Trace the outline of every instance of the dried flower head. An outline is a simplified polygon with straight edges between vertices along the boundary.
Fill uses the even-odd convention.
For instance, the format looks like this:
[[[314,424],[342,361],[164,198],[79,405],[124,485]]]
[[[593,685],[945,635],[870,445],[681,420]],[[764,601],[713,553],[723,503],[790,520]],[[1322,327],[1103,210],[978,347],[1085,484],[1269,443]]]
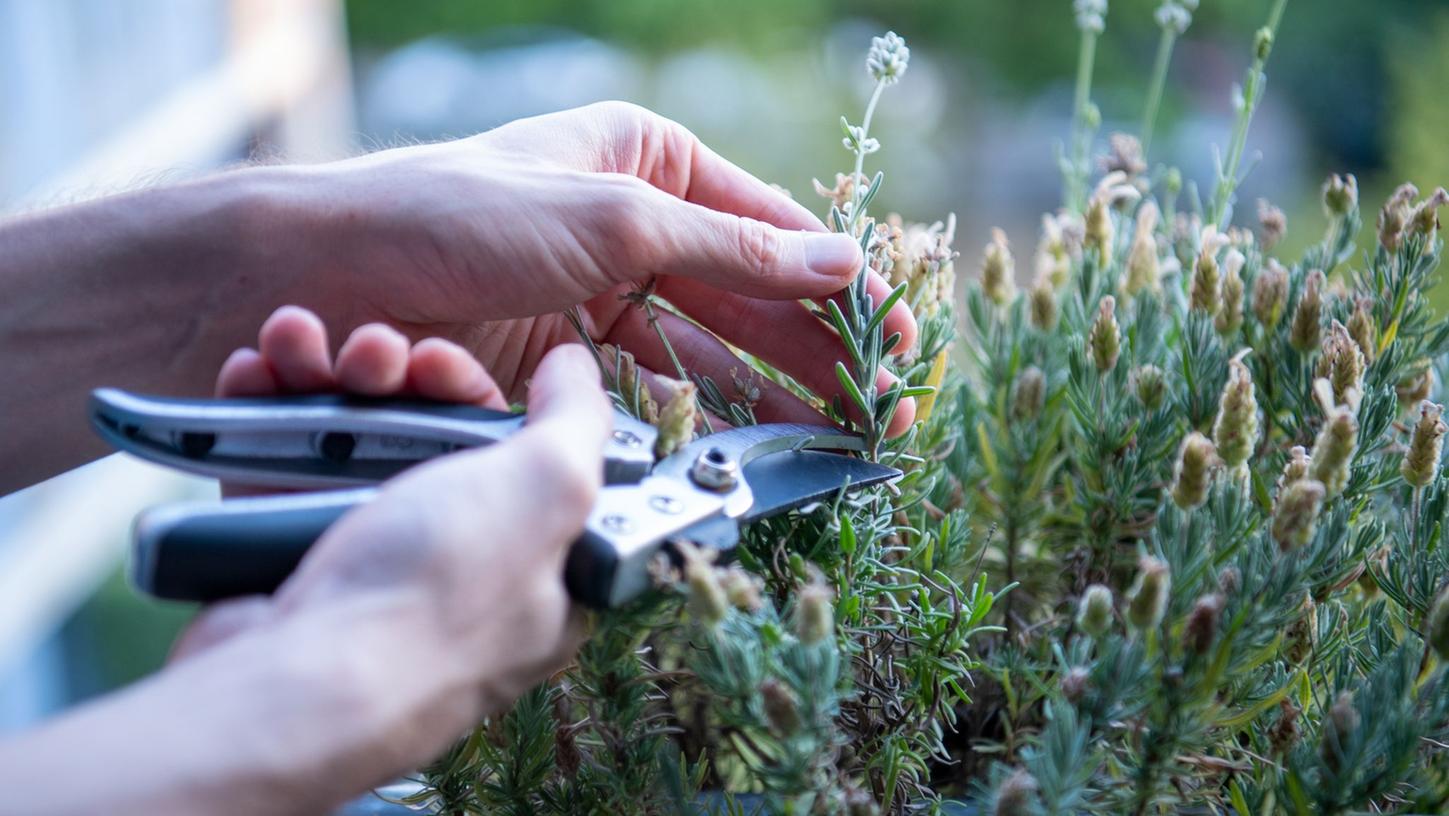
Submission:
[[[1156,627],[1162,620],[1166,610],[1171,584],[1170,570],[1166,562],[1154,557],[1144,557],[1139,565],[1139,570],[1133,585],[1129,592],[1126,613],[1127,620],[1136,630],[1143,631]]]
[[[775,677],[767,677],[761,684],[759,688],[762,706],[768,723],[773,731],[779,736],[787,737],[797,732],[801,725],[798,697],[789,687]]]
[[[1414,211],[1412,202],[1418,195],[1418,189],[1413,184],[1405,183],[1397,188],[1381,209],[1377,222],[1379,242],[1384,249],[1392,254],[1399,249]]]
[[[1119,171],[1129,178],[1140,175],[1146,171],[1147,165],[1144,159],[1141,142],[1134,136],[1120,132],[1114,132],[1109,137],[1109,153],[1099,158],[1099,164],[1104,172]]]
[[[1401,473],[1407,483],[1416,488],[1422,488],[1432,483],[1438,474],[1443,448],[1443,438],[1449,427],[1443,420],[1443,406],[1424,400],[1420,406],[1420,417],[1412,433],[1408,450],[1401,464]]]
[[[1205,655],[1211,647],[1216,636],[1219,619],[1225,603],[1224,597],[1216,593],[1209,593],[1198,598],[1187,619],[1183,634],[1184,644],[1188,651],[1199,656]]]
[[[1285,697],[1279,704],[1279,717],[1268,733],[1272,756],[1282,756],[1297,743],[1300,737],[1300,732],[1297,724],[1301,711],[1290,699]]]
[[[1103,263],[1110,257],[1115,236],[1111,213],[1106,200],[1095,197],[1090,201],[1085,220],[1085,229],[1084,244],[1087,249],[1095,250]]]
[[[1347,406],[1337,406],[1326,410],[1326,418],[1311,451],[1309,477],[1322,483],[1329,498],[1339,495],[1347,483],[1356,446],[1359,426],[1353,409]],[[1325,390],[1325,386],[1318,386],[1320,393]],[[1315,383],[1325,383],[1322,379]]]
[[[1426,616],[1424,626],[1424,636],[1428,644],[1436,653],[1442,661],[1449,661],[1449,587],[1439,592],[1434,600]]]
[[[1322,289],[1326,278],[1321,270],[1310,270],[1304,281],[1304,287],[1294,312],[1289,339],[1293,348],[1304,354],[1317,349],[1321,343]]]
[[[1331,219],[1341,218],[1358,206],[1358,192],[1356,179],[1353,174],[1346,174],[1342,176],[1335,174],[1330,176],[1325,182],[1322,189],[1322,203],[1325,214]]]
[[[999,305],[1007,304],[1015,298],[1014,261],[1004,232],[998,228],[993,228],[991,241],[984,248],[981,274],[983,291],[991,300]]]
[[[1245,285],[1239,273],[1245,262],[1245,257],[1238,249],[1229,249],[1222,264],[1223,274],[1220,292],[1221,296],[1221,306],[1214,319],[1214,325],[1219,334],[1228,337],[1236,333],[1243,323]]]
[[[795,624],[796,634],[800,641],[806,644],[820,643],[833,636],[835,629],[833,603],[833,593],[822,581],[814,580],[805,585],[798,593],[795,615]]]
[[[1236,595],[1242,584],[1242,574],[1240,569],[1234,565],[1228,565],[1219,571],[1217,578],[1220,591],[1223,596],[1228,597]]]
[[[1189,303],[1191,309],[1202,311],[1210,315],[1216,315],[1221,306],[1221,270],[1216,256],[1228,244],[1228,238],[1210,225],[1204,229],[1201,240],[1201,246],[1193,266],[1193,273],[1189,289]]]
[[[827,187],[817,179],[812,179],[812,184],[815,192],[819,195],[830,200],[835,207],[844,211],[853,200],[855,189],[855,181],[852,176],[842,173],[836,173],[834,187]]]
[[[1038,280],[1047,279],[1054,288],[1061,288],[1069,280],[1073,240],[1079,244],[1081,225],[1072,215],[1065,213],[1059,216],[1042,215],[1042,235],[1039,241],[1034,261],[1035,275]]]
[[[1371,364],[1377,356],[1378,346],[1378,333],[1372,313],[1372,301],[1366,297],[1358,297],[1355,303],[1355,309],[1349,319],[1347,330],[1361,352],[1366,364]]]
[[[1319,754],[1323,764],[1334,774],[1341,770],[1346,746],[1351,742],[1361,726],[1361,716],[1354,706],[1353,696],[1350,691],[1345,690],[1338,696],[1324,720]]]
[[[1039,785],[1034,776],[1024,769],[1017,768],[1000,784],[995,793],[995,805],[993,811],[993,816],[1029,816],[1037,811],[1039,803]],[[1104,8],[1106,0],[1099,0]]]
[[[658,377],[660,381],[672,389],[671,395],[660,411],[657,425],[659,432],[655,447],[656,457],[663,458],[675,452],[692,441],[697,418],[697,386],[693,383]]]
[[[720,581],[728,601],[735,608],[748,613],[759,611],[763,605],[762,593],[763,585],[762,579],[735,566],[723,571]]]
[[[872,38],[866,61],[867,70],[871,77],[877,81],[889,85],[897,83],[907,70],[911,50],[907,46],[904,39],[891,30],[884,35]]]
[[[1161,288],[1160,281],[1161,276],[1157,245],[1154,233],[1161,215],[1156,204],[1149,200],[1138,209],[1131,248],[1128,256],[1123,291],[1129,297],[1133,297],[1145,291],[1159,292]]]
[[[1418,371],[1406,377],[1396,384],[1396,393],[1400,404],[1406,406],[1415,405],[1432,396],[1434,384],[1434,376],[1433,369],[1428,360],[1420,360],[1415,365]]]
[[[1307,478],[1311,461],[1304,446],[1294,446],[1290,449],[1289,457],[1277,482],[1277,489],[1280,495],[1287,486],[1302,479]]]
[[[1220,398],[1219,409],[1213,428],[1213,438],[1218,456],[1230,470],[1246,475],[1246,464],[1253,452],[1259,437],[1258,407],[1254,384],[1249,370],[1243,362],[1241,353],[1230,361],[1229,375]]]
[[[1437,212],[1439,208],[1449,203],[1449,192],[1441,187],[1436,189],[1433,193],[1416,207],[1411,215],[1409,229],[1412,234],[1423,236],[1428,242],[1432,242],[1435,238],[1438,226]]]
[[[681,558],[683,577],[688,589],[688,605],[693,616],[708,627],[715,627],[723,620],[730,606],[719,578],[719,572],[712,562],[712,554],[681,540],[674,545]]]
[[[1116,365],[1121,349],[1120,329],[1115,316],[1116,301],[1112,296],[1108,295],[1099,300],[1097,317],[1090,328],[1087,339],[1087,345],[1090,358],[1099,372],[1107,373]]]
[[[1257,214],[1259,225],[1259,234],[1264,250],[1271,250],[1282,238],[1286,232],[1286,216],[1281,209],[1273,205],[1266,199],[1260,198],[1257,202]]]
[[[1049,332],[1055,328],[1059,315],[1058,303],[1055,289],[1047,277],[1038,277],[1028,293],[1028,314],[1032,326],[1041,332]]]
[[[1112,590],[1107,586],[1100,584],[1092,584],[1087,587],[1079,601],[1076,622],[1079,629],[1094,637],[1101,637],[1111,628],[1114,608],[1114,600]]]
[[[1064,674],[1060,682],[1060,687],[1063,697],[1069,702],[1075,703],[1081,700],[1085,695],[1090,686],[1090,672],[1083,666],[1074,666]]]
[[[1108,5],[1107,0],[1073,0],[1073,8],[1077,27],[1084,32],[1099,34],[1104,30]]]
[[[1269,259],[1255,279],[1252,296],[1252,306],[1253,312],[1259,323],[1266,329],[1270,331],[1276,327],[1283,314],[1287,302],[1289,287],[1289,272],[1275,260]]]
[[[1302,665],[1312,654],[1318,640],[1318,620],[1317,607],[1310,593],[1305,592],[1299,610],[1299,614],[1288,626],[1284,634],[1281,651],[1285,659],[1292,665]]]
[[[1214,468],[1217,462],[1217,454],[1214,444],[1205,436],[1193,430],[1183,441],[1176,461],[1171,495],[1175,504],[1183,510],[1191,510],[1205,503],[1212,481]]]
[[[1333,320],[1316,367],[1316,377],[1327,379],[1331,387],[1333,405],[1347,405],[1356,410],[1363,394],[1364,355],[1343,324]]]
[[[1275,507],[1271,530],[1273,538],[1284,552],[1304,546],[1312,537],[1316,529],[1319,510],[1325,495],[1324,484],[1312,479],[1299,479],[1286,485],[1278,497]]]
[[[1012,389],[1012,417],[1021,420],[1033,419],[1039,415],[1044,405],[1046,387],[1045,376],[1041,369],[1035,366],[1029,366],[1018,374]]]
[[[846,816],[880,816],[882,811],[880,805],[869,791],[852,784],[847,784],[845,791]]]
[[[1149,364],[1137,367],[1132,373],[1131,379],[1135,396],[1142,405],[1149,410],[1156,410],[1163,404],[1167,390],[1166,374],[1159,366]]]

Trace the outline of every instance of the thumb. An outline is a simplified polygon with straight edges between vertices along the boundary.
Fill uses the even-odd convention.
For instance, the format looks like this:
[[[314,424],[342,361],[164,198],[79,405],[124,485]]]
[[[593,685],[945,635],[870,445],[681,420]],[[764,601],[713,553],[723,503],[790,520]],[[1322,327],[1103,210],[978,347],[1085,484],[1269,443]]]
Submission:
[[[692,278],[717,288],[757,298],[790,299],[821,297],[844,289],[861,271],[865,261],[857,240],[839,233],[782,229],[758,220],[724,213],[678,199],[652,188],[645,188],[636,193],[646,200],[632,211],[641,222],[631,226],[640,239],[631,248],[632,277],[671,274]]]

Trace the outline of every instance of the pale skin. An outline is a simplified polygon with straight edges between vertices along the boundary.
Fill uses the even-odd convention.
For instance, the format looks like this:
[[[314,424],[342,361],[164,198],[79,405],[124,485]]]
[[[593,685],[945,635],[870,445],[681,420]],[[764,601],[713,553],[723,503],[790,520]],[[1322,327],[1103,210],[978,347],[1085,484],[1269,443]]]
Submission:
[[[0,222],[0,382],[0,412],[11,431],[0,438],[0,492],[30,484],[103,452],[84,430],[85,393],[102,384],[158,393],[202,393],[213,378],[221,396],[333,391],[414,396],[497,407],[526,399],[529,425],[505,444],[439,459],[389,482],[378,499],[334,525],[275,596],[232,601],[205,611],[183,637],[167,670],[0,744],[0,785],[17,813],[317,813],[427,761],[469,726],[563,666],[580,637],[577,617],[561,584],[562,559],[594,500],[610,415],[596,365],[562,314],[578,304],[591,337],[632,350],[645,368],[668,373],[673,367],[643,314],[617,297],[637,283],[657,278],[657,291],[694,320],[828,396],[836,392],[832,360],[845,358],[839,340],[797,300],[831,296],[856,276],[863,262],[852,239],[829,234],[807,210],[712,153],[680,127],[633,106],[610,103],[511,124],[467,140],[388,151],[319,167],[250,168],[171,188],[148,190]],[[727,382],[740,363],[724,344],[689,321],[667,314],[663,324],[686,368]],[[822,421],[809,405],[770,387],[755,412],[763,420]],[[916,326],[902,305],[886,321],[909,345]],[[908,428],[914,408],[905,400],[892,431]],[[335,351],[324,325],[346,340]],[[889,289],[869,272],[878,299]]]

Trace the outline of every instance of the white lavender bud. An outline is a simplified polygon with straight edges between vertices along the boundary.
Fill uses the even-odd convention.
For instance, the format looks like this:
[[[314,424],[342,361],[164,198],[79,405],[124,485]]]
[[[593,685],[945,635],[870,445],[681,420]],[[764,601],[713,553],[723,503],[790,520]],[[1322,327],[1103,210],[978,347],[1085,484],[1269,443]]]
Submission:
[[[1039,805],[1039,783],[1027,770],[1018,768],[1000,784],[995,794],[995,805],[992,816],[1027,816],[1036,812]]]
[[[1154,11],[1154,19],[1159,27],[1174,34],[1179,36],[1185,32],[1191,23],[1191,14],[1188,9],[1172,0],[1166,0]]]
[[[1271,204],[1268,200],[1260,198],[1257,203],[1257,212],[1261,239],[1264,250],[1271,250],[1283,237],[1286,232],[1286,217],[1283,210]]]
[[[1029,318],[1032,326],[1040,331],[1049,332],[1055,328],[1059,315],[1059,311],[1056,293],[1049,279],[1045,277],[1039,277],[1028,293]]]
[[[1356,410],[1362,395],[1365,359],[1358,344],[1353,339],[1344,325],[1334,319],[1316,367],[1316,377],[1328,380],[1331,387],[1332,398],[1335,405],[1344,405]]]
[[[833,635],[835,626],[832,601],[833,595],[830,589],[818,581],[813,581],[802,588],[798,594],[795,621],[796,634],[800,641],[808,645],[822,642]]]
[[[1405,183],[1397,188],[1381,209],[1378,220],[1378,231],[1379,241],[1383,248],[1391,253],[1396,252],[1401,244],[1410,220],[1414,213],[1411,204],[1418,194],[1418,189],[1412,183]]]
[[[1073,5],[1076,24],[1081,31],[1099,34],[1105,29],[1105,18],[1108,8],[1107,0],[1074,0]]]
[[[876,81],[889,85],[898,82],[907,70],[910,54],[910,50],[907,46],[904,39],[891,30],[884,35],[872,39],[866,62],[868,72]]]
[[[657,425],[659,431],[655,446],[656,457],[662,458],[673,453],[691,441],[697,418],[697,386],[691,382],[668,380],[662,377],[658,379],[671,385],[673,390],[668,400],[660,410]]]
[[[1144,291],[1160,291],[1160,264],[1154,232],[1160,216],[1156,203],[1147,201],[1138,210],[1132,243],[1128,257],[1125,283],[1122,290],[1130,297],[1135,296]]]
[[[1287,301],[1289,285],[1289,278],[1287,270],[1275,260],[1269,259],[1265,267],[1261,269],[1254,282],[1252,308],[1255,316],[1263,327],[1270,331],[1276,327],[1283,314]]]
[[[1012,414],[1014,418],[1023,420],[1036,418],[1040,413],[1045,403],[1045,376],[1041,369],[1035,366],[1029,366],[1018,374],[1012,389]]]

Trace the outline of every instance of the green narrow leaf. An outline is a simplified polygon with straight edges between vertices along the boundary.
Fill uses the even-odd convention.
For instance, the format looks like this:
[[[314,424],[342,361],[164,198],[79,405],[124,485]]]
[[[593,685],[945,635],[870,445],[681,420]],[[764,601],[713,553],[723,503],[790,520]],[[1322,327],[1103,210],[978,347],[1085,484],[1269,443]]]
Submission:
[[[842,362],[836,361],[836,375],[844,391],[858,407],[862,415],[867,416],[872,415],[871,408],[857,385],[853,380],[845,366]]]
[[[866,328],[866,335],[881,324],[892,307],[904,294],[907,288],[908,283],[902,282],[893,290],[876,310]]]
[[[856,536],[849,515],[838,515],[840,527],[840,543],[841,551],[847,555],[851,555],[855,552],[857,544]]]
[[[905,388],[900,396],[908,398],[914,398],[928,396],[936,392],[935,387],[926,385]]]

